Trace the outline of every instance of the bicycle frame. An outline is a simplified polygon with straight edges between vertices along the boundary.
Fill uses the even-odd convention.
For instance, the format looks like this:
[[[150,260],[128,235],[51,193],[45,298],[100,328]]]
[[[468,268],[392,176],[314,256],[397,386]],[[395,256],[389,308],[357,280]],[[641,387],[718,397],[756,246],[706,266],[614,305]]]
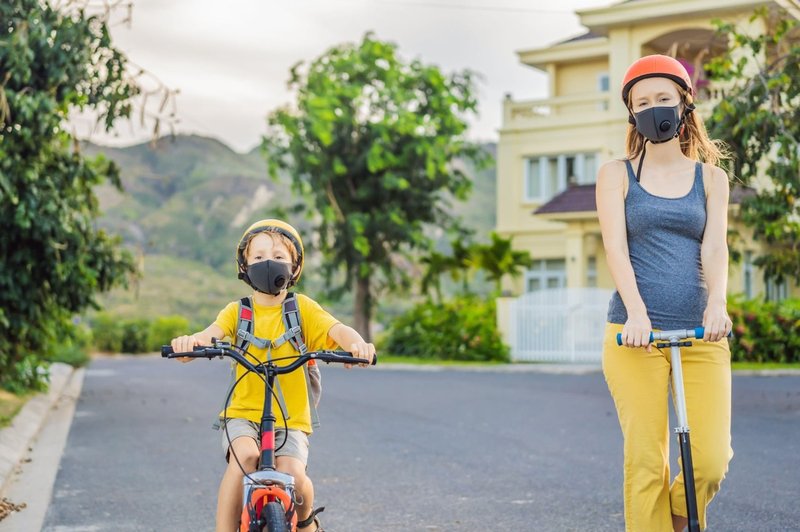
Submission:
[[[704,337],[705,331],[703,327],[692,329],[655,332],[650,332],[650,342],[663,341],[655,344],[657,348],[670,347],[671,351],[672,392],[677,420],[677,426],[673,429],[678,438],[684,482],[688,519],[688,532],[700,532],[700,528],[693,469],[690,438],[685,399],[681,359],[680,347],[693,345],[687,339],[700,339]],[[622,346],[622,334],[617,333],[617,344]]]
[[[280,502],[285,513],[287,530],[294,532],[298,521],[295,509],[295,481],[292,476],[276,470],[275,445],[275,417],[272,406],[272,392],[276,376],[297,370],[310,360],[358,364],[363,364],[365,360],[350,356],[348,352],[326,351],[307,352],[298,356],[296,360],[285,366],[277,366],[272,360],[255,365],[250,362],[240,353],[234,350],[229,342],[215,341],[213,347],[196,347],[192,353],[175,353],[170,346],[162,346],[162,357],[171,358],[186,356],[198,358],[230,357],[249,371],[263,375],[265,382],[265,392],[264,405],[260,427],[261,442],[258,467],[255,472],[243,475],[243,503],[240,532],[261,532],[265,524],[261,520],[262,512],[270,502]],[[378,356],[374,356],[372,364],[376,364]]]

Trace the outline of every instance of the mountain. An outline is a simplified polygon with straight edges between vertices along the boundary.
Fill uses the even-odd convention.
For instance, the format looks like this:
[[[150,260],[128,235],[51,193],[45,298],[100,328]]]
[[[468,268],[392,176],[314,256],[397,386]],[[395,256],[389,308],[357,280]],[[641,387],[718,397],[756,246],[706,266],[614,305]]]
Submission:
[[[82,148],[89,157],[101,153],[118,164],[124,191],[120,192],[110,185],[102,185],[96,189],[103,214],[98,221],[99,226],[119,235],[139,259],[143,277],[129,290],[118,289],[101,298],[101,304],[110,312],[125,317],[151,317],[161,314],[184,314],[192,321],[209,322],[224,304],[241,296],[245,286],[236,279],[234,247],[246,227],[256,219],[274,216],[280,207],[297,203],[287,183],[268,179],[265,160],[257,148],[246,154],[237,153],[218,140],[192,135],[181,135],[124,148],[114,148],[87,144]],[[468,173],[474,175],[473,191],[468,202],[453,202],[452,211],[482,239],[495,225],[495,165],[477,173],[466,164]],[[308,270],[302,289],[314,294],[321,284]],[[331,306],[345,316],[351,311],[344,301]],[[303,233],[308,222],[302,220],[292,220]],[[494,156],[495,144],[488,144],[483,147]],[[225,288],[220,290],[213,289],[211,285]]]

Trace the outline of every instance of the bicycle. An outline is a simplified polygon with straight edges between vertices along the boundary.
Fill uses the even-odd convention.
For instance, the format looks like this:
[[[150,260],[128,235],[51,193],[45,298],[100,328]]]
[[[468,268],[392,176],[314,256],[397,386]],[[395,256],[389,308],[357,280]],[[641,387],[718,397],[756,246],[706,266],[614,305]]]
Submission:
[[[694,329],[683,329],[650,333],[650,342],[667,340],[664,342],[655,344],[658,349],[670,347],[671,353],[672,391],[678,427],[673,428],[678,438],[685,489],[685,494],[688,516],[688,532],[700,532],[690,441],[683,382],[680,347],[687,347],[693,344],[687,339],[703,339],[705,331],[703,327],[698,327]],[[617,345],[622,346],[622,333],[617,333]],[[732,337],[732,333],[728,333],[728,338]]]
[[[247,474],[244,470],[242,515],[239,532],[296,532],[297,518],[295,506],[297,502],[293,476],[276,471],[274,424],[276,420],[272,407],[273,386],[276,376],[297,370],[310,360],[332,363],[354,364],[365,365],[365,359],[353,357],[350,353],[341,351],[310,351],[300,355],[253,364],[245,358],[246,351],[240,353],[230,343],[212,339],[212,346],[196,346],[192,352],[174,352],[171,346],[163,345],[160,354],[165,358],[191,357],[196,358],[231,358],[250,372],[261,374],[265,384],[264,408],[260,425],[261,440],[259,462],[256,472]],[[297,358],[286,366],[277,366],[275,362],[287,358]],[[377,364],[377,355],[373,355],[372,365]],[[238,459],[232,451],[235,460],[239,463]]]

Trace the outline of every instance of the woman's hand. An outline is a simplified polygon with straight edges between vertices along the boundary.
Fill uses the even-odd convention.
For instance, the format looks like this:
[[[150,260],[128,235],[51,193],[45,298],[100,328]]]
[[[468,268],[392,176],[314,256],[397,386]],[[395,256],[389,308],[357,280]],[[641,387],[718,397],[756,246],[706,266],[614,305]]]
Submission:
[[[631,347],[645,347],[647,352],[651,352],[650,337],[652,330],[652,326],[649,318],[646,312],[641,313],[629,313],[628,318],[623,327],[622,333],[622,340],[624,346]]]
[[[177,337],[171,341],[171,346],[174,352],[179,353],[192,351],[195,346],[201,345],[195,335],[187,335],[183,336]],[[176,359],[185,363],[193,360],[193,357],[180,357]]]
[[[703,326],[706,330],[703,338],[705,341],[714,342],[718,341],[729,334],[732,328],[732,322],[727,312],[725,302],[713,302],[709,301],[703,316]]]

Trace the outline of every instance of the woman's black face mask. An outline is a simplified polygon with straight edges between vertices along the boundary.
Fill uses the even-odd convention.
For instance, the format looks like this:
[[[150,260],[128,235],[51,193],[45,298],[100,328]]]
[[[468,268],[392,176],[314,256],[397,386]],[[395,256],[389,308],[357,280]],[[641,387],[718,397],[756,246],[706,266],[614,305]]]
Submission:
[[[634,114],[636,129],[647,139],[652,143],[660,143],[668,141],[677,136],[683,119],[680,115],[680,105],[672,107],[651,107],[640,112]]]
[[[284,262],[271,260],[267,260],[248,265],[246,271],[239,274],[239,278],[243,280],[256,290],[260,292],[272,295],[278,295],[283,289],[287,288],[292,277],[291,264]]]

